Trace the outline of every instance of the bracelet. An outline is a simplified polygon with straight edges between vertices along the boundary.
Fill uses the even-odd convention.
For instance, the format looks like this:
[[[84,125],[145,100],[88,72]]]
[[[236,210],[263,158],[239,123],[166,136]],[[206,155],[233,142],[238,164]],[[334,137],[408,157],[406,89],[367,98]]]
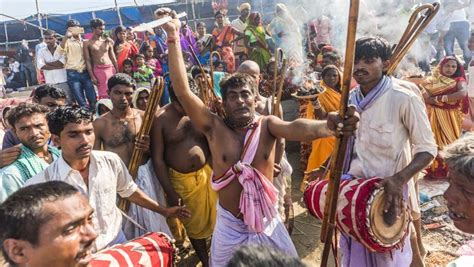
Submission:
[[[319,167],[319,169],[326,170],[327,168],[326,167],[322,165],[322,166]]]
[[[170,44],[175,44],[179,42],[180,38],[178,37],[172,37],[168,36],[167,39],[167,43]]]
[[[443,95],[441,98],[441,102],[446,103],[448,102],[448,96],[447,95]]]
[[[438,104],[440,103],[439,100],[439,96],[435,96],[434,98],[434,102]]]

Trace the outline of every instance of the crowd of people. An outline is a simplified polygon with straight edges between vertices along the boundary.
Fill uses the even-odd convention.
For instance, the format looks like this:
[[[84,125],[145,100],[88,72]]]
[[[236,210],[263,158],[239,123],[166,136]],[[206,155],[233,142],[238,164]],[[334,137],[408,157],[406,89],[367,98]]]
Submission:
[[[235,262],[244,259],[255,264],[255,256],[239,256],[253,253],[245,245],[263,245],[259,252],[284,255],[291,266],[302,266],[291,238],[292,228],[291,178],[294,167],[306,171],[299,188],[304,191],[309,181],[329,178],[330,161],[337,135],[350,136],[343,173],[344,179],[382,177],[385,196],[384,212],[395,217],[400,214],[399,203],[407,202],[413,219],[410,232],[402,247],[383,253],[373,253],[350,236],[342,233],[339,244],[342,266],[422,266],[426,252],[421,237],[421,217],[417,187],[418,179],[448,179],[451,184],[445,194],[453,223],[462,231],[473,233],[473,148],[471,99],[472,83],[468,78],[474,68],[465,31],[466,3],[446,1],[443,18],[433,22],[419,43],[428,38],[436,56],[413,62],[426,72],[426,77],[413,79],[403,67],[393,76],[387,75],[393,47],[382,37],[362,37],[356,41],[353,77],[349,101],[351,107],[343,120],[339,116],[343,71],[343,56],[335,46],[330,17],[326,14],[306,23],[303,28],[284,4],[276,4],[274,18],[265,27],[263,15],[246,2],[239,6],[240,17],[229,22],[226,10],[217,10],[211,34],[207,33],[207,25],[200,21],[194,31],[187,21],[179,21],[169,8],[155,10],[155,18],[173,17],[171,21],[141,35],[121,25],[105,35],[106,22],[98,18],[90,20],[92,35],[88,40],[83,39],[84,30],[77,20],[67,21],[65,36],[60,41],[53,30],[44,31],[44,42],[38,45],[33,59],[25,43],[18,51],[19,58],[9,58],[3,73],[9,91],[40,82],[26,102],[2,109],[3,138],[0,153],[0,244],[6,261],[14,265],[78,264],[85,267],[92,253],[143,235],[148,231],[164,233],[174,238],[181,249],[189,240],[203,266],[242,266]],[[151,122],[151,133],[138,135],[145,122],[145,111],[157,77],[165,77],[166,85],[158,109]],[[283,110],[274,93],[281,82],[283,100],[298,97],[299,118],[290,122],[283,120]],[[301,142],[300,166],[290,166],[285,153],[285,140]],[[135,148],[144,153],[136,175],[128,172]],[[288,64],[287,75],[279,78],[280,60],[279,50]],[[456,58],[452,44],[456,38],[463,53],[463,60]],[[130,201],[125,219],[118,207],[119,200]],[[312,97],[299,97],[313,88],[320,90]],[[443,41],[445,50],[439,50],[439,41]]]

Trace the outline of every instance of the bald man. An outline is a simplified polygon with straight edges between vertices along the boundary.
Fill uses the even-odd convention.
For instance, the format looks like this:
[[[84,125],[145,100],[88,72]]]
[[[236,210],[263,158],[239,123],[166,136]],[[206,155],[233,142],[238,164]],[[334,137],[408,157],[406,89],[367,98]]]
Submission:
[[[292,168],[288,161],[284,152],[285,146],[285,139],[279,138],[276,146],[275,161],[275,171],[273,183],[279,192],[278,206],[278,210],[283,218],[285,218],[285,224],[290,234],[293,227],[292,223],[290,223],[289,218],[290,211],[293,212],[293,209],[291,195],[291,180]],[[259,65],[255,62],[251,60],[245,60],[239,67],[237,71],[238,72],[247,74],[253,77],[258,85],[260,84],[261,75]],[[262,115],[268,115],[272,114],[272,109],[273,107],[271,99],[265,97],[260,94],[259,90],[256,90],[255,94],[256,102],[255,111]],[[282,119],[283,114],[281,105],[279,105],[278,117]]]

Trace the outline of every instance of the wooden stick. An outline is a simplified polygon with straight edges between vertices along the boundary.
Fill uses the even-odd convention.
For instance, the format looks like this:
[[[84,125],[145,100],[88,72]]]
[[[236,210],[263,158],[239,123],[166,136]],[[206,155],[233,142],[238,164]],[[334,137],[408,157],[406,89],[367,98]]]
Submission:
[[[335,226],[335,220],[338,196],[339,194],[340,178],[342,174],[345,156],[349,137],[347,136],[337,136],[334,150],[332,156],[331,165],[330,178],[328,183],[328,187],[323,220],[323,224],[321,232],[322,241],[325,242],[322,257],[321,266],[327,266],[331,244],[332,237]],[[359,0],[351,0],[349,14],[346,46],[344,67],[343,80],[341,91],[340,116],[344,118],[347,111],[348,105],[350,87],[352,79],[354,56],[355,58],[355,43],[359,10]]]
[[[282,93],[286,77],[287,61],[287,59],[283,59],[283,62],[281,70],[279,84],[275,102],[272,102],[273,106],[271,112],[272,110],[272,115],[279,116],[281,97],[282,97]]]
[[[275,60],[273,80],[273,86],[271,96],[272,109],[275,102],[275,98],[278,90],[278,84],[279,64],[282,63],[283,59],[283,51],[281,48],[277,48],[275,55]],[[274,111],[275,110],[271,110],[273,116]]]

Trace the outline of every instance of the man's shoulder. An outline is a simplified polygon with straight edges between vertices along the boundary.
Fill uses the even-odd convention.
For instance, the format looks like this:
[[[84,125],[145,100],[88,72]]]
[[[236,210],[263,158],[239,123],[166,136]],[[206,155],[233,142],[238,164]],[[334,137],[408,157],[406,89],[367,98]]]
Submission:
[[[108,151],[98,150],[93,150],[91,153],[92,156],[96,159],[100,161],[102,160],[109,161],[119,161],[121,160],[119,156],[116,153]]]
[[[11,164],[6,166],[2,169],[1,174],[2,178],[7,177],[17,176],[21,176],[21,173],[19,169],[17,164],[18,160],[16,160]]]
[[[397,79],[393,79],[393,84],[392,89],[394,90],[388,90],[389,94],[395,95],[393,96],[396,97],[400,97],[398,98],[408,99],[414,97],[418,97],[417,92],[416,94],[417,87],[413,83],[406,81]]]

